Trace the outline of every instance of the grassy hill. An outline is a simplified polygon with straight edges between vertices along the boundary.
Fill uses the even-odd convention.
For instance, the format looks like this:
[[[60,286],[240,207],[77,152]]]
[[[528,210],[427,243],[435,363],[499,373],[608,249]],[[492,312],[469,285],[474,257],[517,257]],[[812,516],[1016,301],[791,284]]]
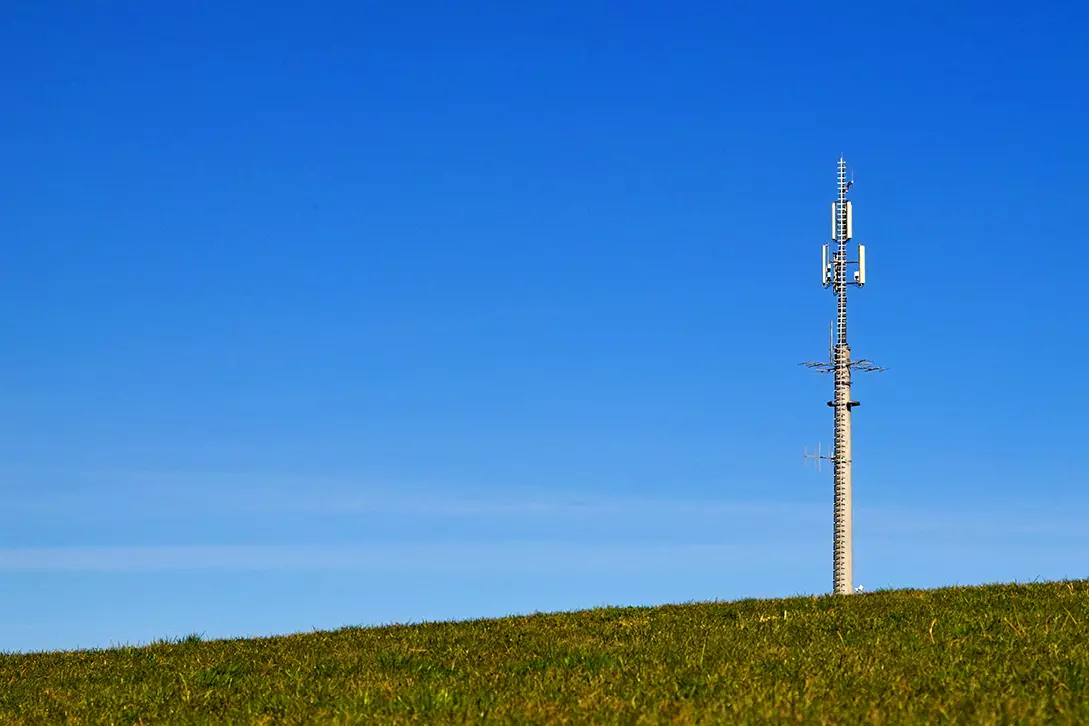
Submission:
[[[453,723],[794,723],[859,724],[882,723],[1089,723],[1089,581],[884,592],[842,598],[828,597],[595,610],[563,614],[335,631],[262,639],[168,643],[98,651],[0,656],[0,721],[7,723]]]

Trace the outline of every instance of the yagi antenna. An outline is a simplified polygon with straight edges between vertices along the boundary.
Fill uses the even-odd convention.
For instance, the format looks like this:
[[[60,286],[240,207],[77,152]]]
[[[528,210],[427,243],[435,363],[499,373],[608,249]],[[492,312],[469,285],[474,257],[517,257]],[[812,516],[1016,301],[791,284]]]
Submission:
[[[847,290],[849,286],[863,287],[866,283],[866,263],[865,246],[859,243],[857,259],[848,259],[848,244],[853,236],[853,208],[846,195],[853,184],[853,177],[848,181],[845,161],[841,156],[837,168],[837,196],[831,207],[831,241],[822,246],[822,286],[832,288],[837,300],[837,317],[830,325],[830,348],[828,362],[808,362],[801,364],[819,372],[833,374],[833,400],[827,403],[833,410],[833,448],[827,455],[822,453],[819,443],[816,454],[805,453],[805,460],[814,459],[819,471],[821,461],[831,461],[834,481],[833,528],[833,591],[837,594],[853,593],[852,506],[852,409],[860,404],[851,397],[851,370],[868,372],[885,370],[869,361],[862,359],[852,361],[847,336]]]

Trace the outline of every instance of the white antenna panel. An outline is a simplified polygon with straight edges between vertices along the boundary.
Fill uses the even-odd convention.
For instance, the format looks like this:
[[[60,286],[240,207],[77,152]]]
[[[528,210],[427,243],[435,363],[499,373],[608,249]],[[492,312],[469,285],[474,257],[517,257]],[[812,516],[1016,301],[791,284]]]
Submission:
[[[856,272],[856,279],[859,285],[860,286],[864,285],[866,280],[866,267],[865,246],[861,244],[858,245],[859,253],[858,269]]]
[[[829,260],[829,244],[825,243],[822,247],[822,284],[826,287],[831,283],[831,266]]]
[[[846,211],[847,239],[850,240],[853,236],[853,225],[852,202],[847,200],[846,205]]]

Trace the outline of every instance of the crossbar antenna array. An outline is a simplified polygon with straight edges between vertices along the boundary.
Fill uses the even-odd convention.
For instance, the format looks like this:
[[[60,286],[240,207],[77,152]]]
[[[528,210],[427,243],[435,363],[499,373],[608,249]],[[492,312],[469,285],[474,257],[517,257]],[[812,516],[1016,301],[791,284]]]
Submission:
[[[848,245],[853,235],[853,204],[846,198],[854,180],[848,180],[845,160],[841,156],[837,168],[837,197],[831,206],[832,242],[824,244],[822,250],[822,285],[835,293],[837,304],[836,320],[830,324],[830,348],[828,362],[807,362],[803,365],[819,372],[833,374],[833,400],[827,403],[833,410],[834,427],[833,448],[828,454],[823,453],[819,445],[815,454],[805,453],[805,458],[814,460],[819,470],[822,461],[830,461],[833,469],[834,491],[833,514],[833,593],[850,595],[853,591],[852,496],[852,409],[860,404],[851,397],[851,374],[853,370],[868,372],[885,370],[870,361],[862,359],[852,361],[847,333],[847,290],[849,286],[863,287],[866,282],[866,266],[865,245],[857,244],[857,259],[848,259]]]

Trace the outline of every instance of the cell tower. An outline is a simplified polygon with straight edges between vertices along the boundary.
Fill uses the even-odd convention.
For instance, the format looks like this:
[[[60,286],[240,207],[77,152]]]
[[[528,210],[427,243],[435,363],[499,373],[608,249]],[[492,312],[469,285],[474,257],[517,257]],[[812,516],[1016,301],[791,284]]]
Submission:
[[[832,462],[834,481],[833,593],[850,595],[853,591],[852,517],[852,409],[861,404],[851,398],[851,370],[879,371],[883,369],[864,359],[852,361],[847,336],[847,288],[852,285],[862,288],[866,282],[865,246],[859,243],[857,259],[848,260],[848,245],[853,233],[852,203],[846,197],[853,182],[847,179],[846,163],[841,156],[837,169],[838,194],[831,211],[832,242],[822,245],[822,283],[825,288],[831,287],[837,299],[837,317],[830,330],[829,362],[809,362],[801,364],[822,373],[832,373],[834,380],[834,397],[828,404],[834,411],[834,444],[830,455],[823,455],[819,446],[815,455],[806,454],[806,459],[814,459],[819,469],[822,459]],[[854,267],[852,276],[848,278],[848,269]]]

